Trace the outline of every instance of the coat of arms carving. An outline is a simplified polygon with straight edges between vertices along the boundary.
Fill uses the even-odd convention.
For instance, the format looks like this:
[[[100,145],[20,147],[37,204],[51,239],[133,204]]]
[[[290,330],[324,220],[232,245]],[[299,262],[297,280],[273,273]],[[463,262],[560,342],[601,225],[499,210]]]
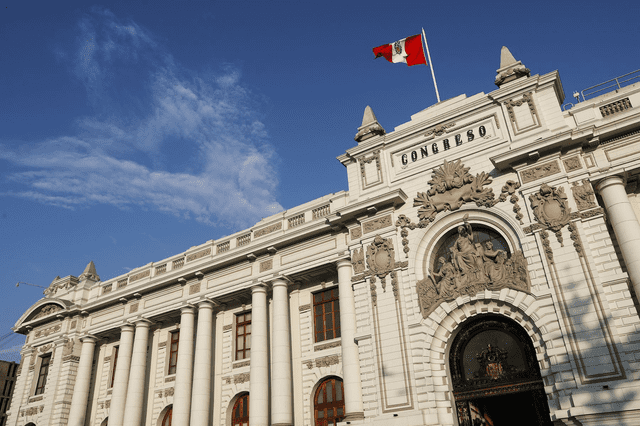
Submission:
[[[372,273],[382,279],[394,269],[395,263],[395,252],[391,241],[383,238],[381,236],[377,235],[374,239],[373,243],[367,248],[367,265]]]
[[[484,186],[491,184],[492,180],[488,173],[482,172],[473,177],[469,172],[469,168],[464,166],[460,160],[453,162],[444,161],[443,165],[435,169],[429,182],[431,188],[426,192],[419,192],[414,200],[414,208],[419,206],[418,215],[421,223],[433,222],[438,212],[450,210],[458,210],[464,203],[474,202],[479,206],[490,206],[494,204],[494,194],[492,189]]]

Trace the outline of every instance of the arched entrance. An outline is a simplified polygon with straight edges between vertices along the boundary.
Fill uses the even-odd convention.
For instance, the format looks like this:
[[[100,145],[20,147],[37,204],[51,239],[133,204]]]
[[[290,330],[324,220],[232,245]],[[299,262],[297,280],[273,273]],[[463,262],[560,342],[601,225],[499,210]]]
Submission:
[[[525,330],[512,320],[500,316],[485,314],[473,318],[463,323],[451,346],[449,363],[459,425],[464,426],[488,425],[493,426],[513,425],[528,426],[551,425],[547,401],[542,379],[532,343]]]

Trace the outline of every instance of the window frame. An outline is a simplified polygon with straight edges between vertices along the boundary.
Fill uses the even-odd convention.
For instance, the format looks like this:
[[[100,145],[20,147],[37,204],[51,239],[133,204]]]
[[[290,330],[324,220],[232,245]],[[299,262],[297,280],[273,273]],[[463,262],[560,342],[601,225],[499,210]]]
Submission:
[[[34,392],[33,396],[44,394],[45,389],[51,363],[52,354],[48,353],[41,356],[39,362],[38,375],[36,376],[36,380]],[[44,364],[46,359],[47,363]]]
[[[250,404],[249,393],[244,393],[237,398],[232,408],[231,413],[231,426],[241,426],[245,424],[249,425],[250,408]],[[246,417],[242,417],[238,418],[235,417],[235,411],[239,404],[243,404],[243,401],[246,401]],[[244,405],[241,406],[244,408]]]
[[[235,336],[234,343],[234,361],[241,361],[250,359],[251,351],[251,339],[252,311],[246,311],[241,313],[235,314],[234,319]],[[242,338],[243,347],[239,350],[238,339]],[[247,336],[249,336],[249,344],[247,348]],[[239,322],[239,317],[243,317],[243,321]],[[247,315],[249,315],[249,320],[245,320]],[[251,327],[247,333],[247,326]],[[242,353],[242,358],[239,357],[239,353]],[[243,333],[240,333],[241,329]]]
[[[337,285],[326,289],[312,293],[313,319],[314,343],[319,343],[339,338],[341,337],[340,311],[339,300],[339,289]],[[331,329],[327,329],[327,317],[329,313],[331,316],[332,325]],[[316,301],[317,295],[331,294],[327,300],[324,296],[320,296],[320,301]],[[318,318],[321,317],[322,330],[318,330]],[[325,306],[331,304],[331,312],[326,312]],[[327,337],[328,331],[331,331],[333,337]],[[319,308],[323,311],[318,312]]]
[[[167,353],[168,353],[167,362],[167,375],[172,375],[176,374],[179,347],[180,335],[180,330],[178,329],[169,332],[169,337],[167,343],[168,348]],[[172,363],[172,358],[175,353],[175,362]],[[175,342],[175,350],[172,348]]]
[[[338,422],[343,421],[345,417],[345,397],[343,379],[335,376],[329,376],[320,381],[313,395],[312,404],[313,402],[313,421],[315,426],[328,425],[334,425]],[[328,382],[332,382],[332,397],[333,401],[329,402],[326,401],[326,385]],[[331,423],[329,423],[327,412],[330,407],[333,413],[337,413],[337,409],[334,412],[333,408],[342,408],[342,415],[331,416]],[[341,399],[337,400],[337,385],[339,383],[341,391]],[[323,392],[324,401],[318,404],[318,397],[321,392]],[[319,423],[318,412],[320,408],[323,412],[323,417]]]

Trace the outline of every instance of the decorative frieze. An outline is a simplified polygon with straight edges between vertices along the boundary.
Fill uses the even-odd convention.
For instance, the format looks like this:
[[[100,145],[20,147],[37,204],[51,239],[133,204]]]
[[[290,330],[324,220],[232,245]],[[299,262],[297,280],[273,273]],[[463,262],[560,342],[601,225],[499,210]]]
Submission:
[[[250,361],[248,359],[247,361],[237,362],[239,363],[234,363],[232,367],[234,369],[245,367],[250,365]]]
[[[199,259],[203,257],[208,256],[211,254],[211,249],[210,247],[208,248],[200,251],[189,255],[187,256],[186,261],[189,262]]]
[[[256,231],[254,232],[255,239],[282,229],[282,222],[279,222],[274,224]]]
[[[339,340],[337,341],[328,343],[314,346],[314,351],[320,351],[337,347],[340,347],[341,345],[341,341]]]
[[[382,217],[363,223],[364,235],[375,231],[392,225],[391,215],[387,215]]]
[[[321,358],[316,359],[315,362],[316,367],[320,368],[323,367],[328,367],[339,363],[339,356],[337,355],[330,355],[332,356],[328,356]]]
[[[194,284],[189,287],[189,295],[192,295],[200,292],[201,290],[201,283],[197,282],[199,283]]]
[[[137,312],[139,307],[139,303],[134,303],[130,305],[129,309],[129,313],[131,314]]]
[[[311,305],[309,304],[299,305],[299,312],[303,312],[308,311],[311,309]]]
[[[561,171],[559,165],[557,161],[553,161],[547,163],[541,164],[525,170],[522,170],[520,173],[523,183],[527,183],[560,173]]]
[[[150,276],[150,270],[147,270],[140,272],[130,276],[129,278],[129,282],[131,283],[138,280],[145,278]]]
[[[37,338],[42,337],[40,336],[46,337],[61,330],[61,324],[57,324],[53,326],[40,329],[36,329],[34,333],[34,337]]]
[[[223,332],[230,331],[232,328],[232,324],[228,324],[223,326]]]
[[[174,377],[176,376],[172,376],[170,377],[166,377],[164,380],[165,383],[174,382],[176,378]]]

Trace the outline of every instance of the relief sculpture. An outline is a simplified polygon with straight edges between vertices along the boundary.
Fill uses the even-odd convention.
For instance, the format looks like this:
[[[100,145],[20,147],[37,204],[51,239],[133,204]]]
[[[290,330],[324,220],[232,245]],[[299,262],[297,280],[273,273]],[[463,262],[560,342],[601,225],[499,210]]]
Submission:
[[[422,313],[425,318],[433,312],[440,303],[453,300],[457,297],[465,295],[473,296],[482,290],[499,290],[503,288],[512,288],[523,291],[530,292],[530,285],[526,259],[520,250],[510,256],[503,250],[495,250],[492,243],[488,241],[483,244],[473,242],[471,226],[468,221],[468,215],[464,216],[463,222],[458,228],[458,236],[451,250],[450,260],[440,256],[436,272],[429,268],[427,277],[417,283],[417,290]]]

